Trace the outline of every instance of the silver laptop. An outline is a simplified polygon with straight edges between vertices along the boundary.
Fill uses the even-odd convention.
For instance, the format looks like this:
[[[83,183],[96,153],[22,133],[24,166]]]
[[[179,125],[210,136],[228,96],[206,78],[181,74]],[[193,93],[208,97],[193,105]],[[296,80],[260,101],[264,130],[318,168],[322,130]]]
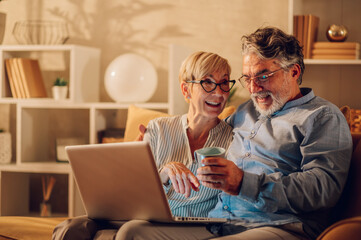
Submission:
[[[127,220],[136,219],[161,222],[199,222],[203,223],[214,222],[226,222],[225,218],[183,217],[177,217],[172,215],[156,166],[149,144],[145,142],[125,142],[123,143],[91,144],[85,145],[67,146],[66,150],[73,173],[87,214],[91,218],[113,220]]]

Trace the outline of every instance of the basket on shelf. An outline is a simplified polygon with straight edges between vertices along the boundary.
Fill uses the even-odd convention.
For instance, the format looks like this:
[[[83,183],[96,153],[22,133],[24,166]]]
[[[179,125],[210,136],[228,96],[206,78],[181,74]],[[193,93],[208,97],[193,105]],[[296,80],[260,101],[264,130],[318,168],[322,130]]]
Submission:
[[[27,21],[19,21],[15,23],[12,33],[19,44],[41,44],[48,45],[63,44],[69,39],[68,27],[66,23],[58,21],[29,20]]]

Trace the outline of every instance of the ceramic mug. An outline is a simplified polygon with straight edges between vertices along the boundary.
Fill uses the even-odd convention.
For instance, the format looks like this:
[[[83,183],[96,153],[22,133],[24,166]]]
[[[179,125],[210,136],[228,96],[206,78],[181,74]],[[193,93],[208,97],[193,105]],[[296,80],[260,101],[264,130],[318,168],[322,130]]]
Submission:
[[[201,163],[202,159],[203,159],[207,157],[220,157],[224,158],[226,150],[224,148],[220,147],[208,147],[200,149],[199,149],[194,152],[194,157],[195,159],[198,163],[200,167],[203,166],[205,166]]]

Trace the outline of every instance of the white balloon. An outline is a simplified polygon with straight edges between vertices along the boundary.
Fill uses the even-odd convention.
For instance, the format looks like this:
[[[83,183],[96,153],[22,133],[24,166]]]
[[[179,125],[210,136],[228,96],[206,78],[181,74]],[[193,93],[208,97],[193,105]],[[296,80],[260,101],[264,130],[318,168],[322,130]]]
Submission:
[[[129,53],[121,55],[114,59],[108,66],[105,72],[105,88],[109,96],[116,102],[146,102],[152,97],[157,87],[158,80],[156,71],[153,65],[146,59],[138,55]]]

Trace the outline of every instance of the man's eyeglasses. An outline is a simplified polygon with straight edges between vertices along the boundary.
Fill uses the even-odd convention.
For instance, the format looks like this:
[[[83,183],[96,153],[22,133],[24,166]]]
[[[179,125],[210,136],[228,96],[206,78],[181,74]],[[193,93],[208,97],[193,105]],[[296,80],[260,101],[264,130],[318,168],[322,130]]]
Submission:
[[[185,81],[188,83],[196,83],[201,84],[202,88],[208,93],[212,92],[213,91],[219,86],[221,90],[225,92],[229,92],[233,87],[236,81],[234,80],[226,80],[222,82],[218,83],[216,83],[214,79],[210,78],[208,78],[204,79],[199,81],[200,80]]]
[[[246,88],[250,85],[252,78],[255,84],[260,85],[267,83],[266,82],[270,80],[268,79],[272,76],[277,72],[283,69],[284,68],[281,68],[276,70],[265,74],[261,74],[253,77],[245,76],[247,75],[242,75],[238,80],[244,88]]]

